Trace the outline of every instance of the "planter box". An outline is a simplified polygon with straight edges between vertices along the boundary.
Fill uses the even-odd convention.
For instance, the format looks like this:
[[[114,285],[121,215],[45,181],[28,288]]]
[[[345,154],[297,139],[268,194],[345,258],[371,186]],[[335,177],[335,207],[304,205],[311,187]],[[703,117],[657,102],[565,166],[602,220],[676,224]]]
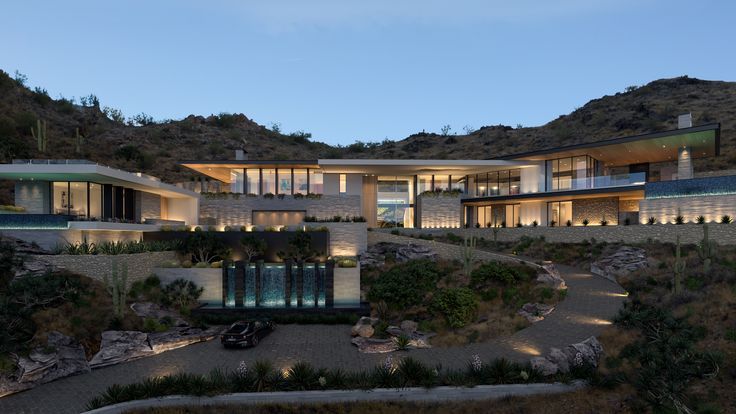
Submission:
[[[350,268],[344,268],[334,267],[334,308],[354,308],[360,305],[360,267]]]

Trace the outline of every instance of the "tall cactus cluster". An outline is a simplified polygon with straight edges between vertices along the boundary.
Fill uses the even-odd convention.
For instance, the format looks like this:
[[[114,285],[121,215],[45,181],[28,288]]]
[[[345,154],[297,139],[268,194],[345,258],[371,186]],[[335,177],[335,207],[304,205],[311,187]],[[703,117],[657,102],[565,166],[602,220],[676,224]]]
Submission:
[[[698,252],[699,256],[703,262],[703,269],[706,274],[710,272],[711,265],[713,257],[715,253],[716,245],[715,241],[709,240],[709,231],[708,224],[703,224],[703,239],[698,247]]]
[[[680,237],[679,233],[676,237],[676,249],[674,267],[674,293],[678,294],[682,292],[681,286],[684,275],[686,264],[684,260],[681,256],[681,248]]]
[[[463,260],[463,270],[466,277],[469,277],[472,270],[472,266],[476,245],[476,238],[473,236],[466,236],[463,242],[462,258]]]
[[[48,140],[47,131],[47,126],[45,121],[38,119],[36,128],[31,127],[31,131],[32,135],[37,141],[38,151],[41,152],[46,152]]]
[[[114,315],[118,318],[123,318],[124,312],[128,290],[127,282],[128,274],[128,268],[126,263],[119,267],[117,261],[112,261],[111,277],[109,280],[107,276],[104,277],[104,281],[108,291],[112,297]]]

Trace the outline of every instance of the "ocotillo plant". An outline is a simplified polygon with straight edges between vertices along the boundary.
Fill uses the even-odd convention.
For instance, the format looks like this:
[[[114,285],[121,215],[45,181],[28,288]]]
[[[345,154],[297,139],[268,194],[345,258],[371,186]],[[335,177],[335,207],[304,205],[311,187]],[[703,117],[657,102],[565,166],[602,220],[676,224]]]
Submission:
[[[698,247],[698,253],[700,257],[703,261],[703,267],[704,273],[709,273],[711,265],[713,255],[714,255],[716,245],[715,241],[711,241],[709,238],[709,231],[708,224],[703,224],[703,239]]]
[[[112,297],[114,315],[118,318],[123,318],[126,303],[127,293],[127,285],[128,269],[127,264],[122,264],[120,273],[118,270],[118,262],[113,260],[112,265],[111,279],[108,279],[105,275],[104,281],[108,291]]]
[[[82,150],[82,146],[84,142],[84,136],[80,135],[79,132],[79,128],[75,128],[75,151],[78,155]]]
[[[32,136],[37,139],[38,152],[46,152],[47,145],[48,139],[46,122],[38,119],[36,128],[31,127]]]
[[[681,293],[681,283],[684,276],[685,268],[686,264],[681,255],[681,250],[680,235],[676,235],[676,250],[674,268],[674,293],[677,294]]]
[[[466,277],[469,277],[472,270],[472,266],[476,245],[476,239],[474,236],[468,237],[466,236],[463,242],[462,259],[463,257],[463,270]]]

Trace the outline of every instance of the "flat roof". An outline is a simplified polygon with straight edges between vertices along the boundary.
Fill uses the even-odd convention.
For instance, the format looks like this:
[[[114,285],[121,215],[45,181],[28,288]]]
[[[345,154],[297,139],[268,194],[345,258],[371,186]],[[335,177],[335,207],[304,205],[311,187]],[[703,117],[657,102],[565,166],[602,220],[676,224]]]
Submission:
[[[70,163],[62,163],[55,161],[41,164],[38,159],[31,162],[23,163],[0,164],[0,179],[18,181],[33,180],[46,181],[87,181],[96,183],[117,185],[157,194],[170,198],[178,198],[199,197],[197,193],[166,183],[141,173],[132,173],[89,162]]]
[[[316,160],[236,160],[214,161],[187,161],[179,163],[183,166],[226,183],[231,182],[230,169],[255,168],[308,168],[319,169],[327,173],[352,173],[376,175],[408,175],[442,173],[463,175],[509,168],[521,168],[539,164],[537,162],[510,160],[491,160],[485,159],[463,160],[407,159],[320,159]]]
[[[720,123],[711,123],[704,125],[637,135],[613,138],[599,141],[506,155],[498,158],[509,160],[542,160],[554,158],[588,154],[610,165],[615,165],[676,160],[678,149],[684,146],[690,147],[693,159],[720,155]]]

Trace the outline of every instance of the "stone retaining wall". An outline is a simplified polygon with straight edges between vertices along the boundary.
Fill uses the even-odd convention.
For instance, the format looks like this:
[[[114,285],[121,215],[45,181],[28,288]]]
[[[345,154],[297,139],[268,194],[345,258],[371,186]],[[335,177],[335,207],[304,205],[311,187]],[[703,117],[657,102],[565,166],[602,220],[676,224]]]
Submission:
[[[546,241],[556,243],[573,242],[580,242],[593,239],[608,242],[642,243],[652,240],[668,243],[674,243],[679,233],[682,243],[693,244],[700,242],[703,236],[702,226],[697,224],[654,224],[656,225],[604,226],[544,227],[498,228],[498,241],[517,241],[522,237],[544,237]],[[493,240],[493,230],[484,228],[476,229],[400,229],[401,234],[424,234],[443,235],[449,232],[462,236],[469,234],[487,239]],[[736,245],[736,223],[728,224],[722,224],[710,223],[709,227],[711,239],[722,245]],[[373,229],[369,234],[369,241],[374,239],[372,234],[385,233],[391,230]]]
[[[321,227],[325,227],[329,230],[330,250],[330,255],[335,256],[356,256],[365,252],[367,248],[367,223],[331,222],[329,223],[303,223],[308,226]]]
[[[120,272],[123,266],[127,264],[128,274],[128,286],[136,281],[144,279],[154,273],[154,269],[165,262],[175,260],[177,254],[171,250],[166,252],[156,252],[132,254],[110,255],[32,255],[30,259],[46,262],[57,268],[80,274],[99,281],[104,281],[105,276],[110,277],[112,272],[112,264],[114,260],[118,263],[118,271]]]
[[[338,308],[343,307],[358,307],[360,304],[360,267],[348,268],[344,268],[334,267],[334,307]]]
[[[73,244],[80,243],[84,241],[95,244],[110,241],[137,241],[141,239],[143,232],[139,231],[108,231],[60,230],[5,230],[0,232],[0,235],[11,237],[29,242],[34,242],[40,247],[51,252],[58,246],[62,246],[68,243]]]

